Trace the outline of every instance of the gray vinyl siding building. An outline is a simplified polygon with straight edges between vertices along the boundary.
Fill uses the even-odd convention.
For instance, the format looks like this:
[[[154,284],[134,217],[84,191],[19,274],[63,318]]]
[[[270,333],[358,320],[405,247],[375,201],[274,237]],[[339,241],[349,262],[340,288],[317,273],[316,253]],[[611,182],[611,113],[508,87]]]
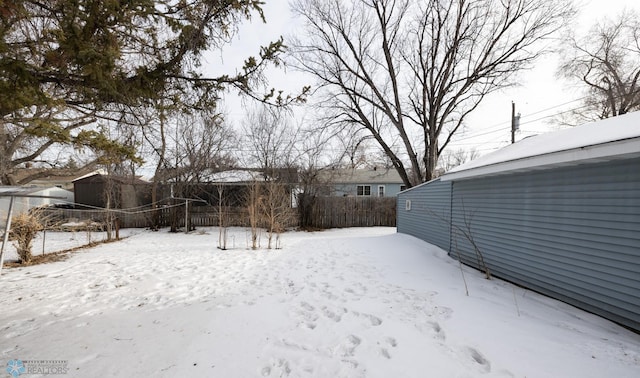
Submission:
[[[424,240],[441,248],[446,251],[450,251],[450,226],[449,222],[451,210],[451,182],[443,182],[437,179],[403,192],[399,194],[396,208],[397,218],[397,227],[398,231]]]
[[[481,265],[469,240],[462,233],[469,230],[490,271],[494,275],[600,315],[636,330],[640,330],[640,114],[633,113],[592,124],[524,140],[452,171],[441,178],[401,193],[398,197],[398,232],[410,234],[443,248],[453,257],[477,268]],[[606,136],[593,132],[595,127],[605,130]],[[449,185],[450,198],[444,192]],[[407,211],[407,200],[412,204]]]

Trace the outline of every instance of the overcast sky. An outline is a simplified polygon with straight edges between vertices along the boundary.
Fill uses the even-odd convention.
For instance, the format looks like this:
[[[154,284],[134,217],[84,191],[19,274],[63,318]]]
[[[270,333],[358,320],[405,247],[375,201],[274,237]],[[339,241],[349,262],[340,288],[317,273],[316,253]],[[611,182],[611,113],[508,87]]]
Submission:
[[[549,55],[538,61],[534,69],[523,74],[520,83],[520,87],[488,96],[480,107],[467,119],[465,132],[458,137],[459,141],[451,146],[455,149],[476,147],[483,154],[504,146],[510,142],[511,100],[516,103],[517,112],[521,113],[521,131],[516,139],[530,135],[551,131],[554,127],[547,122],[550,116],[567,109],[578,106],[578,101],[570,102],[581,97],[581,93],[571,89],[569,84],[558,79],[555,75],[558,63],[556,57]],[[209,63],[218,67],[222,60],[225,67],[239,67],[246,57],[257,52],[259,47],[281,36],[286,36],[296,32],[296,22],[292,17],[287,0],[267,0],[264,9],[268,23],[264,24],[257,19],[242,25],[239,34],[232,44],[222,52],[218,52],[209,57]],[[637,0],[582,0],[576,2],[580,11],[575,27],[576,32],[585,31],[601,17],[618,15],[624,7],[640,10]],[[313,84],[313,78],[307,78],[294,72],[272,72],[270,76],[272,86],[292,90],[299,88],[306,83]],[[242,117],[242,108],[233,94],[229,94],[228,111],[232,121],[238,125]]]

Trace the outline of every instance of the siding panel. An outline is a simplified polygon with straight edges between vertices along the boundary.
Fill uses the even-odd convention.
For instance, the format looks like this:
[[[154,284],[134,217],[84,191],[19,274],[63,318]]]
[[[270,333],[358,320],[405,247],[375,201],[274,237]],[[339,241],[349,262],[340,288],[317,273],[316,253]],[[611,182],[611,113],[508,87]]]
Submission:
[[[449,227],[451,203],[451,182],[443,182],[439,180],[435,180],[399,194],[398,193],[397,212],[398,216],[397,225],[398,232],[408,234],[414,236],[437,246],[449,252],[450,248],[450,236]],[[406,200],[411,201],[411,209],[407,212],[406,207]]]
[[[626,160],[553,169],[455,181],[452,188],[452,227],[466,229],[468,224],[488,266],[493,274],[596,313],[640,331],[640,158]],[[454,232],[463,262],[478,267],[477,258],[469,242]]]

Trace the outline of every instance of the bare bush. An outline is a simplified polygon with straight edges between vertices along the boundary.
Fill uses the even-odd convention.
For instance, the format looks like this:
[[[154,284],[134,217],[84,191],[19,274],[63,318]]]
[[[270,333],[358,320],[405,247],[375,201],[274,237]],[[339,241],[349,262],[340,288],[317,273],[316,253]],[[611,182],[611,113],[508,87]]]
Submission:
[[[29,263],[32,258],[32,243],[38,232],[44,229],[44,221],[41,213],[38,210],[34,211],[21,213],[13,217],[10,230],[12,239],[21,263]]]
[[[291,209],[291,202],[289,193],[284,185],[274,181],[265,182],[264,196],[261,202],[261,214],[267,227],[268,237],[268,249],[272,249],[273,236],[276,235],[276,250],[278,247],[279,235],[283,232],[288,224],[295,218],[295,214]]]

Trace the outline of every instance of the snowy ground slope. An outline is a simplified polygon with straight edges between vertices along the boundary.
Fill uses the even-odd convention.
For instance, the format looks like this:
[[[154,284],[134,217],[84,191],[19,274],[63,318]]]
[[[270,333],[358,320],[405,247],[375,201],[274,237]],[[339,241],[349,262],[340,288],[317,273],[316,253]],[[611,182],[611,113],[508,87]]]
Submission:
[[[246,250],[246,231],[234,229],[230,251],[216,250],[217,232],[182,234],[142,231],[118,243],[107,244],[74,254],[69,260],[44,265],[3,270],[0,280],[0,378],[10,359],[67,359],[71,377],[263,377],[640,377],[640,336],[598,317],[496,279],[487,281],[475,270],[464,268],[470,295],[466,296],[459,266],[440,249],[385,227],[308,233],[294,232],[283,235],[283,250]]]

